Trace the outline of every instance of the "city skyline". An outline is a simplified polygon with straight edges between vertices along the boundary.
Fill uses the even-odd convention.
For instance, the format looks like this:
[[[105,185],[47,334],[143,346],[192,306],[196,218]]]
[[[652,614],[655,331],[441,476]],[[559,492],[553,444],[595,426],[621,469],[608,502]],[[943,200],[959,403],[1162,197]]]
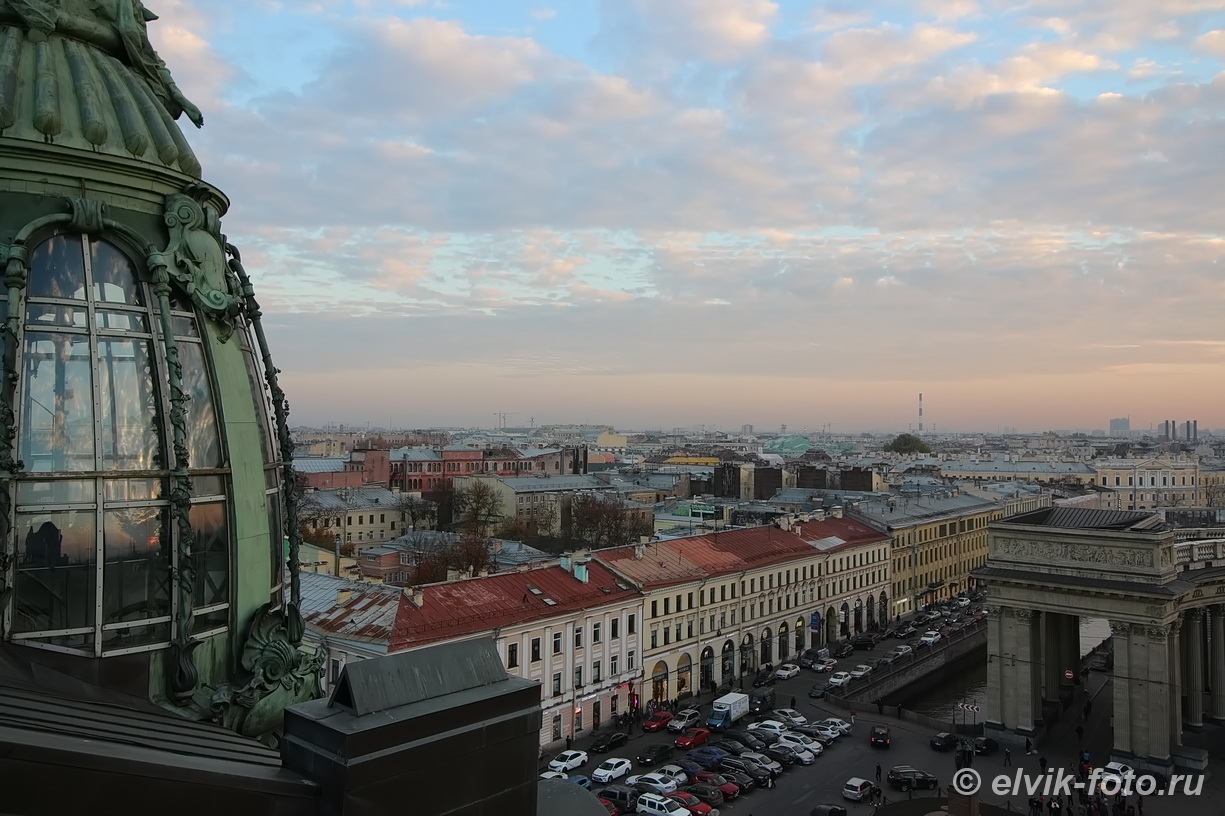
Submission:
[[[1220,107],[1225,98],[1225,30],[1212,27],[1215,0],[1162,4],[1089,0],[1008,5],[964,0],[849,5],[753,0],[513,2],[316,2],[302,5],[166,0],[148,34],[207,118],[204,130],[188,132],[208,178],[237,202],[222,224],[252,273],[295,422],[318,425],[338,417],[412,416],[411,427],[492,425],[492,414],[512,411],[547,423],[592,416],[626,427],[826,425],[901,430],[917,425],[917,393],[925,392],[925,422],[938,428],[1106,428],[1110,417],[1130,416],[1138,429],[1171,417],[1221,427],[1223,335],[1215,327],[1225,194]]]

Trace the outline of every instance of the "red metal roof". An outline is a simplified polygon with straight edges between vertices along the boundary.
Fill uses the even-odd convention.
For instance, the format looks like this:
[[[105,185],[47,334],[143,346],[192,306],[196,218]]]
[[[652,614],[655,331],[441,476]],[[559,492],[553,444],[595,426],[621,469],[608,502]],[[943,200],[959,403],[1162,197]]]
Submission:
[[[586,584],[560,566],[555,565],[421,587],[424,602],[419,608],[406,596],[400,605],[388,651],[397,651],[435,641],[460,637],[502,627],[561,616],[573,617],[576,612],[622,601],[637,594],[603,565],[591,560],[586,564],[588,576]]]
[[[891,540],[890,536],[854,519],[845,516],[841,518],[827,518],[822,521],[806,521],[794,523],[792,529],[806,541],[817,541],[832,538],[839,538],[847,543],[822,550],[827,553],[870,544],[885,542]]]

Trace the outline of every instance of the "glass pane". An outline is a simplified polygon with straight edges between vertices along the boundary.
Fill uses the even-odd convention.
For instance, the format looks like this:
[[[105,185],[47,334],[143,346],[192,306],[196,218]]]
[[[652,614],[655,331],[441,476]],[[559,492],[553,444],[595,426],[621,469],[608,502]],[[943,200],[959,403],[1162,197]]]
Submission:
[[[229,612],[227,608],[212,611],[212,612],[194,615],[191,629],[193,634],[197,634],[204,631],[226,627],[228,624],[228,618]]]
[[[97,239],[90,239],[91,267],[93,279],[93,298],[94,302],[119,303],[140,306],[144,305],[141,289],[137,284],[134,267],[128,258],[112,245]]]
[[[171,321],[172,331],[176,337],[200,337],[195,319],[187,316],[172,315]]]
[[[27,471],[77,471],[94,469],[94,444],[92,374],[93,367],[88,338],[78,335],[32,332],[27,334],[24,364],[25,390],[23,403],[20,454]]]
[[[267,489],[274,490],[279,490],[281,485],[281,471],[280,467],[269,467],[265,469],[265,485]]]
[[[281,584],[287,558],[286,551],[284,527],[280,507],[280,496],[274,492],[266,496],[267,504],[270,542],[271,565],[271,586],[276,587]]]
[[[145,315],[130,312],[99,309],[95,313],[95,324],[98,329],[144,333],[149,333]]]
[[[268,394],[266,382],[263,377],[262,368],[251,351],[244,351],[243,357],[246,367],[261,439],[261,444],[266,463],[276,462],[278,458],[275,454],[274,438],[271,432],[273,425],[271,400]],[[246,336],[241,332],[239,336]]]
[[[170,621],[160,623],[103,631],[103,650],[112,651],[159,643],[170,642]]]
[[[17,514],[18,558],[14,603],[13,632],[23,632],[76,628],[94,625],[96,532],[95,515],[92,511],[63,511],[46,513],[21,513]]]
[[[30,262],[30,279],[27,291],[28,297],[52,297],[85,300],[85,282],[82,244],[80,235],[59,235],[51,238],[39,245],[32,254]]]
[[[160,617],[170,614],[170,539],[166,525],[168,510],[163,507],[142,507],[107,511],[104,517],[103,624]]]
[[[219,475],[192,475],[191,480],[192,484],[191,495],[193,498],[217,496],[225,495],[223,477]]]
[[[178,346],[183,372],[182,389],[190,398],[186,406],[189,466],[193,468],[205,468],[218,467],[222,465],[217,423],[211,395],[211,384],[208,378],[201,345],[193,343],[182,343]]]
[[[194,533],[192,552],[195,574],[193,592],[193,607],[208,606],[228,601],[228,524],[225,502],[192,505],[189,515],[189,520]]]
[[[98,364],[101,412],[101,440],[104,470],[147,470],[162,468],[161,445],[161,426],[152,370],[152,360],[148,340],[98,338]]]
[[[22,642],[29,642],[46,643],[62,647],[82,650],[90,654],[93,652],[94,632],[91,631],[53,637],[31,639]]]
[[[17,486],[17,504],[22,505],[43,504],[96,503],[95,484],[92,480],[56,480],[54,481],[18,481]]]
[[[138,501],[162,498],[165,493],[165,481],[160,479],[115,479],[104,482],[104,496],[107,501]]]
[[[59,327],[64,326],[82,328],[87,327],[87,310],[84,305],[74,306],[59,304],[32,303],[27,305],[27,324],[35,328],[46,327]]]

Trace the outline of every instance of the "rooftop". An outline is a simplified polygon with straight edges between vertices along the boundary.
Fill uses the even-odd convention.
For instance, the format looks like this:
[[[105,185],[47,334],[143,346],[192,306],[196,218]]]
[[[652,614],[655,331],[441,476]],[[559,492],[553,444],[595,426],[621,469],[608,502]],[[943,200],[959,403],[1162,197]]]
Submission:
[[[1112,531],[1155,531],[1161,529],[1164,523],[1159,515],[1151,512],[1090,509],[1071,507],[1051,507],[1007,518],[1006,523],[1074,529]]]

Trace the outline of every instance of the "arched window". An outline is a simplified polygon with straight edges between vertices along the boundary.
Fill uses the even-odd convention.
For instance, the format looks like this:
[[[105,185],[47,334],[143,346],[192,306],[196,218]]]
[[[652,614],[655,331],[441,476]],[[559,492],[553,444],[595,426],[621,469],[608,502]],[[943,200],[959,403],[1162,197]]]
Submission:
[[[158,305],[130,256],[105,238],[59,233],[41,242],[31,254],[25,318],[19,337],[15,407],[19,422],[18,455],[24,466],[15,476],[17,559],[12,625],[13,640],[96,655],[157,647],[171,640],[171,621],[178,598],[171,585],[172,568],[178,569],[178,527],[170,521],[170,395]],[[186,439],[192,486],[189,517],[193,531],[192,576],[193,633],[201,635],[226,627],[230,597],[229,486],[206,355],[194,311],[186,301],[172,301],[172,329],[182,365],[182,389],[186,394]]]

